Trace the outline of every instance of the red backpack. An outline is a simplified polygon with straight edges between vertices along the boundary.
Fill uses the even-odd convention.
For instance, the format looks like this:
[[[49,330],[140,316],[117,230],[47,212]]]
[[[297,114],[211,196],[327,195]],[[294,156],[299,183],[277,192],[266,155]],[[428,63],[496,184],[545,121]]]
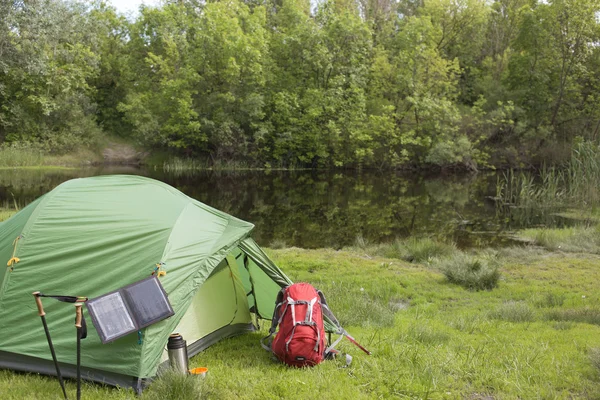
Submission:
[[[271,351],[283,362],[291,366],[300,367],[317,365],[325,359],[326,342],[320,293],[311,285],[307,283],[296,283],[282,289],[278,295],[269,336],[263,339],[263,348]],[[273,340],[270,347],[264,344],[264,341],[274,334],[278,325],[279,329]]]

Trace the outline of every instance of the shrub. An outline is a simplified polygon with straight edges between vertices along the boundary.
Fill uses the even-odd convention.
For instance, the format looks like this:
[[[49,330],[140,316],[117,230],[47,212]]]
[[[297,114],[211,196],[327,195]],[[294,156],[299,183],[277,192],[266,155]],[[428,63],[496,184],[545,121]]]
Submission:
[[[438,262],[437,266],[451,283],[458,284],[468,289],[477,290],[492,289],[497,286],[500,275],[496,261],[489,257],[474,256],[466,254],[462,252],[458,252],[451,257]]]

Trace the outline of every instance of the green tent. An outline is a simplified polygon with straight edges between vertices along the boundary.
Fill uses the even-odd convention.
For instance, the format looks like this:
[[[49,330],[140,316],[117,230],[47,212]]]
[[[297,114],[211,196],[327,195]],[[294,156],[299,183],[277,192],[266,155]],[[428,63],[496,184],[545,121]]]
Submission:
[[[145,177],[115,175],[69,180],[35,201],[0,225],[0,260],[14,260],[9,266],[0,268],[0,368],[54,374],[54,367],[32,294],[35,290],[48,294],[96,297],[149,277],[158,263],[166,274],[159,278],[175,312],[174,316],[103,346],[88,317],[88,338],[82,341],[82,378],[140,390],[145,380],[154,376],[159,366],[167,360],[165,348],[169,335],[179,331],[187,341],[190,357],[218,340],[253,329],[252,316],[271,320],[277,291],[291,282],[249,236],[253,225],[198,202],[166,184]],[[49,327],[63,375],[75,377],[75,348],[74,306],[46,298],[44,302]]]

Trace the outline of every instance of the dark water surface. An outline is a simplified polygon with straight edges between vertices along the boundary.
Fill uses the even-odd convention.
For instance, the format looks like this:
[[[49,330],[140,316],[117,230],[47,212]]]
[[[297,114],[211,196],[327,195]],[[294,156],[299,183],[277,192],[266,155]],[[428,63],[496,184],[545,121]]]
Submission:
[[[0,170],[0,207],[22,207],[66,180],[79,177],[120,173],[143,175],[166,182],[198,200],[256,225],[254,237],[262,245],[282,244],[308,248],[328,247],[339,248],[353,244],[358,236],[370,242],[386,242],[398,237],[427,235],[456,242],[460,247],[483,246],[500,246],[509,242],[508,233],[517,228],[541,224],[562,224],[559,218],[541,220],[539,216],[517,217],[501,208],[491,199],[496,193],[497,174],[491,173],[457,176],[427,176],[386,172],[339,173],[327,171],[204,171],[191,174],[167,174],[163,172],[125,167],[104,167],[73,170]]]

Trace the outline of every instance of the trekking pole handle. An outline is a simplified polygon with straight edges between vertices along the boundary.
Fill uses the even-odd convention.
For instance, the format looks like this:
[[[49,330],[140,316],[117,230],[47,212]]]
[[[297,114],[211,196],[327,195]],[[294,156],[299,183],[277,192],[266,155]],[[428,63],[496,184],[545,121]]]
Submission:
[[[39,290],[35,292],[33,292],[32,295],[34,296],[38,310],[38,315],[41,317],[45,316],[45,314],[42,303]]]
[[[76,318],[75,327],[79,329],[82,327],[82,303],[75,303],[76,314]]]

